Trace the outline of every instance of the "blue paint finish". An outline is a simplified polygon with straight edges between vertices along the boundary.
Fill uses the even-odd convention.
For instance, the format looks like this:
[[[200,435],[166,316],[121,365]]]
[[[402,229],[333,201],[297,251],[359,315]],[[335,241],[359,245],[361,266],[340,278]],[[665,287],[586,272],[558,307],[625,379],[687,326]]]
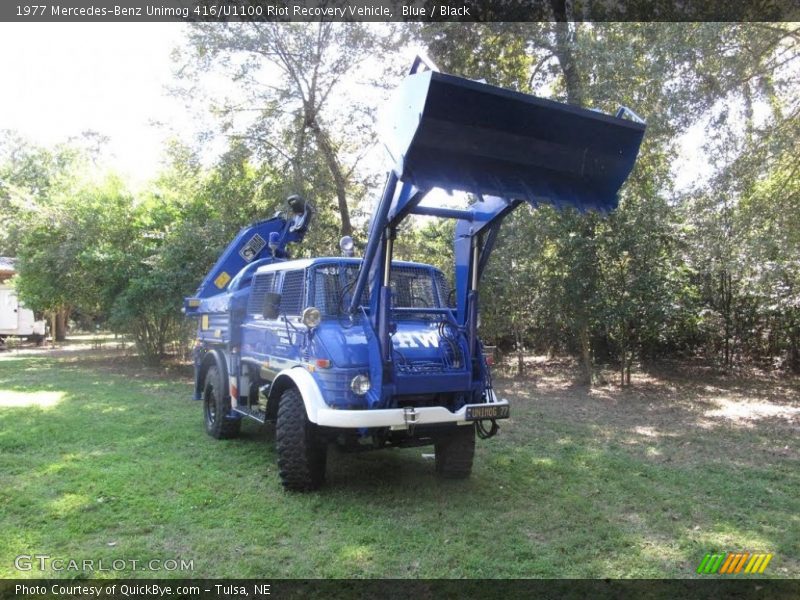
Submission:
[[[314,331],[314,358],[325,358],[330,359],[334,367],[344,368],[349,367],[357,367],[366,370],[369,365],[369,352],[366,335],[360,325],[342,327],[339,319],[327,319]]]
[[[383,262],[381,248],[384,238],[385,221],[397,188],[397,178],[394,173],[390,172],[381,197],[378,201],[369,228],[369,235],[364,256],[364,265],[377,269]],[[367,288],[368,278],[371,286],[375,285],[376,281],[380,281],[379,274],[374,270],[368,268],[359,273],[359,277],[355,285],[354,293],[349,312],[354,314],[358,308],[358,300]],[[375,315],[375,306],[371,306]]]
[[[440,320],[453,321],[450,312],[444,308],[434,308],[428,317],[412,311],[399,311],[393,320],[392,359],[401,362],[396,382],[388,381],[385,387],[380,361],[371,360],[377,346],[377,338],[372,332],[371,321],[362,314],[351,317],[345,314],[325,317],[320,325],[311,333],[292,316],[267,321],[259,315],[245,314],[248,289],[244,284],[239,289],[214,300],[225,312],[209,314],[209,323],[214,326],[229,322],[230,315],[240,311],[240,316],[233,321],[241,326],[226,329],[225,337],[216,337],[216,329],[200,331],[200,341],[208,347],[222,344],[230,346],[238,345],[240,353],[232,356],[231,375],[239,375],[239,357],[266,365],[274,372],[297,365],[309,366],[328,404],[339,408],[389,407],[393,395],[425,393],[433,382],[441,392],[470,390],[472,383],[465,360],[467,348],[465,340],[457,340],[461,358],[458,365],[448,364],[438,332]],[[313,289],[315,269],[319,267],[358,267],[359,259],[319,258],[307,264],[307,289]],[[368,374],[373,384],[367,396],[357,396],[350,389],[350,381],[358,374]],[[435,283],[436,270],[423,264],[395,262],[392,267],[421,269],[422,276]],[[298,269],[293,261],[287,261],[280,266],[287,271]],[[315,366],[318,359],[331,361],[328,369]],[[306,293],[306,304],[313,302],[313,294]],[[239,386],[242,396],[246,392]]]
[[[360,374],[365,374],[367,370],[363,368],[333,368],[329,369],[316,369],[312,375],[318,384],[327,404],[332,407],[351,410],[366,409],[368,405],[366,397],[357,395],[352,392],[350,385],[353,378]]]
[[[379,340],[370,320],[365,316],[363,319],[363,328],[367,342],[367,348],[369,356],[372,357],[369,364],[369,375],[371,383],[371,387],[367,395],[367,400],[369,408],[374,408],[381,407],[384,397],[390,396],[391,392],[389,389],[385,389],[383,384],[384,378],[383,362],[380,358],[381,354],[381,348]]]

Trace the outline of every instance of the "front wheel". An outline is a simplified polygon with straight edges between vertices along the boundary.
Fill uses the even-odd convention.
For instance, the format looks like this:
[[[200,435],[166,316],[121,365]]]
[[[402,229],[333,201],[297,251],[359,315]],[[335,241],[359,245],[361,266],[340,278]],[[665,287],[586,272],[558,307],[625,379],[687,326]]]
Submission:
[[[435,442],[435,461],[436,471],[439,476],[449,479],[463,479],[470,476],[472,468],[475,446],[475,428],[473,424],[469,426],[459,426],[453,431],[437,438]]]
[[[279,475],[283,486],[286,490],[303,492],[314,490],[320,487],[324,481],[327,455],[327,445],[317,436],[316,427],[308,419],[302,397],[297,389],[289,388],[281,394],[278,410],[276,428],[276,444],[278,459]]]
[[[211,436],[217,439],[228,439],[238,436],[241,426],[241,419],[228,417],[231,407],[230,398],[226,392],[226,387],[222,381],[218,369],[216,365],[209,368],[205,376],[203,391],[204,416],[206,432]]]

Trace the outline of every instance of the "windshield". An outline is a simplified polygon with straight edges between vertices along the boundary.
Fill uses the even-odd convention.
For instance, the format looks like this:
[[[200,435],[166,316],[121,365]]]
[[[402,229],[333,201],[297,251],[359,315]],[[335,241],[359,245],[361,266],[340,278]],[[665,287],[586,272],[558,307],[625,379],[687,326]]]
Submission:
[[[440,308],[447,305],[447,291],[444,287],[444,278],[439,272],[427,267],[393,266],[390,278],[394,308]],[[344,265],[328,264],[315,268],[313,305],[319,309],[323,315],[333,316],[342,314],[349,305],[358,272],[358,265]],[[368,305],[368,295],[365,291],[361,299],[360,305]]]

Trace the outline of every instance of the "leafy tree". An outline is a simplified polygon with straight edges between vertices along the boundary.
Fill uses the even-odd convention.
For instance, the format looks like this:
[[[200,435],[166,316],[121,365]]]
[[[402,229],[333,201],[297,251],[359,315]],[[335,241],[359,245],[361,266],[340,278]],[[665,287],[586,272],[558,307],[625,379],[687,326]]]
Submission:
[[[119,179],[111,176],[100,182],[75,181],[50,196],[48,204],[40,207],[26,218],[24,235],[18,246],[19,274],[16,284],[22,298],[29,307],[55,315],[56,339],[64,339],[67,319],[76,309],[88,320],[104,320],[112,303],[125,284],[128,274],[126,269],[127,251],[126,246],[132,233],[128,227],[131,198]]]
[[[27,225],[27,219],[36,213],[39,208],[49,204],[51,195],[68,185],[74,173],[85,166],[88,157],[74,144],[61,144],[52,149],[48,149],[32,144],[14,131],[4,130],[0,132],[0,254],[14,256],[17,252],[18,245]]]
[[[769,218],[757,217],[754,207],[768,215],[778,210],[782,221],[793,223],[797,207],[791,201],[791,190],[796,187],[797,170],[789,167],[797,153],[798,116],[800,112],[796,91],[800,83],[797,65],[799,28],[794,24],[754,24],[729,27],[721,31],[720,46],[725,49],[698,67],[715,101],[706,119],[718,134],[707,139],[707,151],[714,159],[716,174],[708,186],[695,189],[682,208],[692,229],[691,252],[702,291],[703,313],[709,348],[721,356],[724,366],[731,367],[736,359],[766,351],[773,356],[792,343],[792,312],[786,304],[781,305],[784,312],[764,311],[766,300],[773,292],[766,271],[790,273],[791,255],[770,253],[770,237],[754,235]],[[791,234],[791,226],[760,230],[782,236]],[[769,350],[759,343],[760,338],[770,338]],[[784,192],[788,192],[789,202],[785,202]]]
[[[115,328],[131,333],[143,357],[155,363],[164,357],[171,342],[186,343],[193,325],[188,323],[180,311],[184,297],[191,295],[219,255],[242,226],[274,211],[276,205],[270,186],[270,178],[251,164],[251,152],[240,143],[234,143],[213,168],[206,170],[201,167],[199,160],[188,147],[172,142],[169,152],[171,159],[170,167],[154,182],[151,190],[138,201],[128,225],[132,233],[128,249],[130,259],[126,286],[116,297],[111,312],[111,323]]]
[[[364,24],[338,24],[325,22],[313,25],[289,23],[197,24],[191,31],[183,76],[194,79],[220,61],[225,65],[227,76],[240,85],[241,94],[236,102],[222,102],[218,109],[223,131],[241,140],[274,169],[286,173],[283,196],[299,191],[316,200],[322,210],[328,194],[335,196],[341,235],[351,235],[353,231],[349,207],[364,194],[366,181],[359,178],[358,166],[373,142],[374,103],[363,102],[353,90],[354,85],[368,90],[380,84],[385,64],[374,59],[392,48],[395,43],[390,30]],[[240,133],[241,114],[245,111],[254,117]],[[349,94],[344,91],[344,85],[351,87]],[[371,70],[378,75],[369,79]]]
[[[622,384],[630,383],[633,365],[665,354],[706,352],[729,368],[741,359],[800,370],[800,209],[797,159],[800,129],[799,28],[792,23],[573,23],[565,11],[561,22],[472,24],[426,23],[412,29],[445,71],[613,113],[621,103],[647,117],[648,128],[637,165],[621,195],[619,209],[607,216],[541,207],[534,211],[518,210],[506,220],[482,284],[482,335],[491,343],[516,352],[521,374],[526,351],[571,352],[581,359],[583,380],[590,383],[596,361],[617,364]],[[385,59],[398,44],[391,27],[353,24],[245,24],[196,24],[180,52],[186,84],[198,83],[215,64],[236,90],[236,100],[214,98],[218,129],[228,137],[228,149],[211,167],[203,167],[199,150],[174,142],[167,148],[172,163],[145,192],[134,197],[114,175],[98,175],[104,139],[91,133],[52,148],[36,148],[11,132],[0,133],[0,253],[20,256],[19,292],[30,306],[58,315],[60,337],[69,314],[131,332],[144,355],[158,361],[173,340],[184,341],[190,332],[179,311],[183,297],[191,293],[241,226],[279,211],[288,193],[303,192],[318,206],[315,222],[297,256],[336,254],[338,236],[352,233],[361,239],[366,218],[361,201],[373,184],[361,160],[373,143],[373,110],[386,82],[397,80]],[[430,220],[404,226],[395,246],[398,257],[426,261],[451,271],[453,222]],[[714,176],[688,192],[676,189],[672,182],[682,134],[702,126]],[[555,15],[560,7],[556,2],[539,6]]]
[[[775,145],[792,148],[790,131],[798,113],[787,92],[796,89],[797,26],[789,24],[647,23],[499,23],[484,25],[425,24],[417,30],[437,62],[447,70],[525,91],[541,90],[557,99],[613,112],[618,104],[629,105],[648,118],[648,133],[618,212],[605,220],[563,213],[554,234],[555,256],[566,264],[560,278],[558,265],[539,269],[541,285],[562,294],[555,304],[561,308],[553,324],[564,318],[571,343],[582,358],[585,379],[590,379],[592,355],[609,343],[620,362],[624,381],[629,381],[631,360],[669,348],[688,347],[700,336],[716,337],[703,310],[703,296],[722,320],[724,361],[731,361],[730,339],[743,335],[758,300],[735,297],[743,276],[729,278],[730,264],[736,263],[746,225],[740,217],[739,200],[775,161]],[[677,155],[679,135],[705,118],[718,134],[710,137],[714,154],[723,158],[713,192],[703,191],[684,209],[672,186],[672,166]],[[751,122],[756,104],[772,106],[772,124],[760,131],[754,123],[742,129],[730,117],[740,105]],[[491,296],[505,300],[530,295],[528,278],[522,275],[512,289],[497,288]],[[528,235],[546,237],[546,217],[538,212]],[[541,254],[517,263],[547,264]],[[782,173],[791,180],[796,173],[785,168]],[[745,250],[741,256],[762,256]],[[507,228],[500,235],[516,235]]]

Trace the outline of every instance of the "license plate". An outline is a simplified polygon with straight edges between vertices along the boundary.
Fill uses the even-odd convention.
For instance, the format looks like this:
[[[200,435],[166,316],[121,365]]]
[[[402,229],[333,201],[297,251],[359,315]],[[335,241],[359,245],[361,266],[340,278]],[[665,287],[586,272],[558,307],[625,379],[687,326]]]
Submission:
[[[466,419],[469,420],[496,419],[502,419],[509,418],[510,413],[510,409],[509,405],[502,405],[486,404],[484,405],[479,405],[467,406],[466,413]]]

